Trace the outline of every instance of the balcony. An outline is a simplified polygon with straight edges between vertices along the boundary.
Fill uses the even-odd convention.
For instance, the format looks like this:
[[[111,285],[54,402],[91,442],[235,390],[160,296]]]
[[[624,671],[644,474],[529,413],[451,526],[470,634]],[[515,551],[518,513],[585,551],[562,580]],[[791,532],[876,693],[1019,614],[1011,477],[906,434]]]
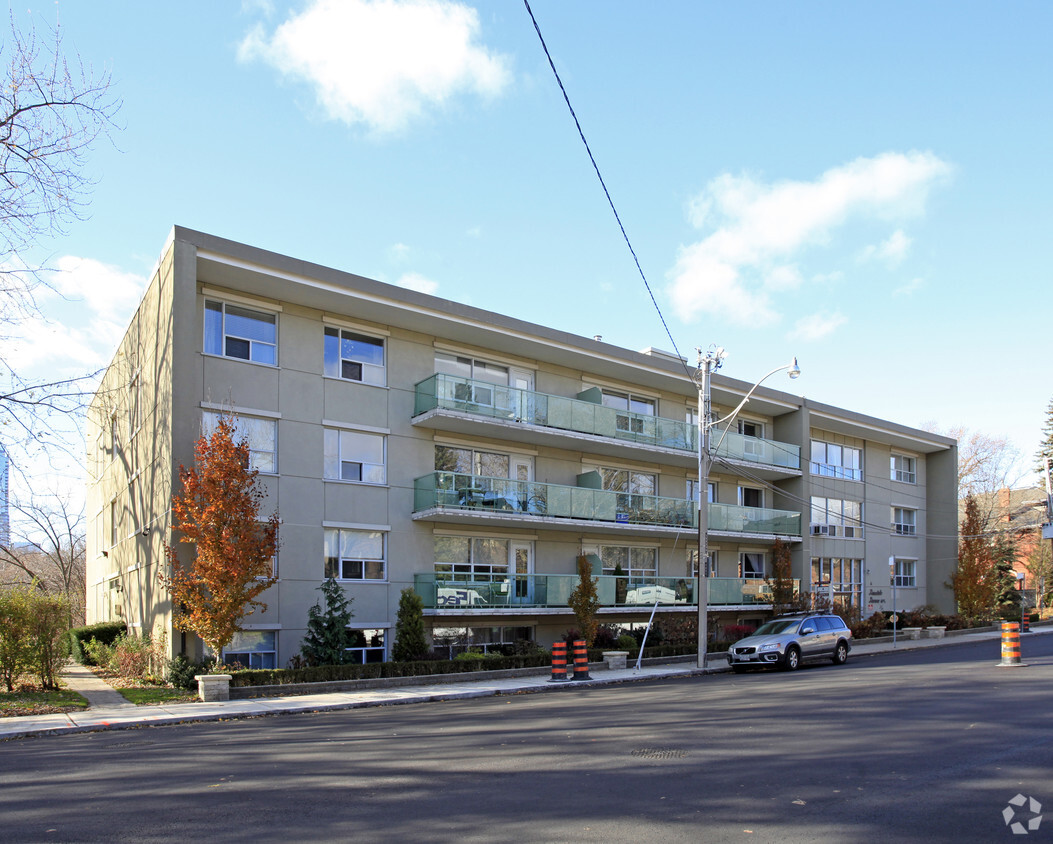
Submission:
[[[416,384],[413,425],[487,437],[511,436],[521,442],[580,450],[587,448],[592,453],[624,457],[628,453],[655,462],[686,467],[697,465],[697,427],[691,423],[606,407],[596,401],[545,394],[447,374],[437,374]],[[790,444],[728,432],[714,456],[747,464],[776,480],[800,474],[800,447]]]
[[[478,575],[459,577],[455,574],[418,573],[414,577],[414,590],[422,598],[425,608],[442,612],[484,614],[494,611],[553,609],[569,611],[568,601],[579,580],[577,575],[534,574],[530,575]],[[686,608],[695,606],[695,578],[629,577],[597,576],[597,589],[602,611],[649,609],[655,605]],[[771,604],[771,592],[764,580],[731,578],[708,578],[709,607],[734,607]]]
[[[511,527],[529,524],[558,530],[587,531],[598,533],[647,533],[673,535],[697,529],[696,503],[685,499],[625,493],[583,487],[521,481],[448,472],[435,472],[414,480],[414,520]],[[709,534],[716,535],[778,536],[792,541],[801,537],[801,516],[798,512],[720,504],[708,504]]]

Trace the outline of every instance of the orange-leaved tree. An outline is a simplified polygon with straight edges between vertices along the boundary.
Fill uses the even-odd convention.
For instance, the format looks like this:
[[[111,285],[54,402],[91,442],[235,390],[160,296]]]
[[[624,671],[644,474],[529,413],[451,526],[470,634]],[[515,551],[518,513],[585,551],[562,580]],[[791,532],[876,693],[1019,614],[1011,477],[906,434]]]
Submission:
[[[171,570],[160,577],[171,595],[177,629],[197,634],[218,659],[240,628],[242,618],[267,605],[255,599],[276,581],[271,561],[277,549],[278,513],[260,520],[259,511],[264,492],[257,484],[257,471],[250,468],[248,443],[236,440],[235,418],[223,415],[210,434],[202,434],[195,446],[195,468],[179,467],[183,491],[172,496],[173,526],[182,533],[178,541],[195,545],[195,556],[188,565],[180,561],[176,548],[165,544]]]
[[[964,519],[961,524],[957,570],[952,574],[951,583],[958,606],[958,612],[963,616],[972,620],[989,617],[993,613],[997,596],[997,581],[994,555],[986,537],[983,533],[983,521],[979,506],[974,496],[970,494],[966,499]]]

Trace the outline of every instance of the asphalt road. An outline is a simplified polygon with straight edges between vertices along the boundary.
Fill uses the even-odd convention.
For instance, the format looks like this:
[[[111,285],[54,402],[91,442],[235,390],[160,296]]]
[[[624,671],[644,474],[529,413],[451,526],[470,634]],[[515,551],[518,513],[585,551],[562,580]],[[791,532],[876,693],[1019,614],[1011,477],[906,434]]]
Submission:
[[[0,744],[0,842],[188,841],[669,842],[1053,841],[1053,640],[1052,636],[1023,637],[1026,668],[1000,668],[997,640],[850,660],[847,666],[815,665],[793,674],[720,675],[613,687],[573,688],[549,693],[17,740]],[[1040,802],[1046,815],[1038,830],[1014,836],[1002,813],[1017,793]],[[1027,802],[1012,818],[1026,824],[1036,818]]]

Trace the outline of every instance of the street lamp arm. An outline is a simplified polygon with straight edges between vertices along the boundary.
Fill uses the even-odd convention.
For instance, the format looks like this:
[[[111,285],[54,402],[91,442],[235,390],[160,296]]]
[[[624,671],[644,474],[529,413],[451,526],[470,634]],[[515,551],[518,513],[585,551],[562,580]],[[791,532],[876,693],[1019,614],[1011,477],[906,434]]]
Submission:
[[[712,450],[714,452],[718,451],[726,435],[730,429],[730,425],[741,410],[748,402],[754,393],[761,385],[768,378],[778,372],[789,370],[791,379],[799,376],[800,372],[796,357],[791,364],[781,366],[772,370],[757,381],[738,405],[729,415],[708,424],[711,428],[726,421],[728,423],[716,445]]]

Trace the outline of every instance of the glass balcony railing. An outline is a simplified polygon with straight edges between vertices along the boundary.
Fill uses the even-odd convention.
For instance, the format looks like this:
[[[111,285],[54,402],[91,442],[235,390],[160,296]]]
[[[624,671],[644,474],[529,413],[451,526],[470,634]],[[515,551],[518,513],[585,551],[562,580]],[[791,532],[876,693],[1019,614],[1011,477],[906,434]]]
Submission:
[[[570,431],[693,453],[697,452],[697,426],[691,423],[611,408],[594,402],[535,392],[458,376],[437,374],[416,384],[414,417],[439,407],[475,415]],[[800,466],[800,448],[795,445],[728,432],[714,456],[749,461],[798,470]]]
[[[696,504],[690,500],[619,492],[581,487],[515,480],[439,471],[414,480],[414,513],[439,507],[456,510],[492,512],[512,516],[516,514],[553,518],[567,518],[638,525],[697,528]],[[798,512],[717,504],[708,504],[709,531],[801,536],[801,518]]]
[[[414,588],[427,609],[459,611],[465,609],[496,609],[567,608],[571,593],[579,582],[578,575],[535,574],[531,575],[468,575],[421,573],[414,575]],[[597,578],[597,591],[601,607],[639,607],[695,605],[695,578],[631,577],[604,575]],[[708,602],[710,606],[734,606],[771,603],[771,591],[763,580],[732,578],[708,578]]]

